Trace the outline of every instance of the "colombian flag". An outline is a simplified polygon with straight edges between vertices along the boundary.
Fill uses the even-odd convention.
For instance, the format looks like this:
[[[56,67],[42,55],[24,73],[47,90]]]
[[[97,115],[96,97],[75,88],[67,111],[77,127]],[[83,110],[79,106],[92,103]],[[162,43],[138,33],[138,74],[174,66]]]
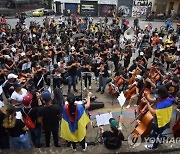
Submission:
[[[90,121],[90,120],[84,108],[81,104],[77,104],[76,106],[76,110],[75,117],[71,117],[69,113],[68,104],[66,104],[63,109],[62,119],[61,124],[61,137],[68,141],[77,142],[79,142],[83,140],[86,135],[86,126]]]
[[[171,96],[166,99],[164,99],[157,103],[156,110],[157,121],[158,123],[158,128],[160,128],[164,126],[168,123],[170,122],[172,114],[173,106],[174,97],[172,96]]]

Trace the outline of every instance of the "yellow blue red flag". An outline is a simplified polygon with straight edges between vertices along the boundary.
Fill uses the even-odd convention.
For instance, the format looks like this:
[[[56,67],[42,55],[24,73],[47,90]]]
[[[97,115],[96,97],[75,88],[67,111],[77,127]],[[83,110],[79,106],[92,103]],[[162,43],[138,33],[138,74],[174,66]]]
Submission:
[[[156,115],[158,124],[158,128],[160,128],[164,126],[170,122],[172,116],[173,104],[174,98],[175,97],[171,96],[166,99],[164,99],[158,102],[156,108]]]
[[[68,104],[66,104],[63,109],[62,116],[61,127],[61,131],[60,133],[62,138],[63,138],[68,141],[77,142],[79,142],[83,140],[86,135],[86,127],[87,125],[90,121],[89,117],[86,112],[83,106],[84,105],[78,104],[76,106],[76,110],[75,117],[72,118],[69,113]]]

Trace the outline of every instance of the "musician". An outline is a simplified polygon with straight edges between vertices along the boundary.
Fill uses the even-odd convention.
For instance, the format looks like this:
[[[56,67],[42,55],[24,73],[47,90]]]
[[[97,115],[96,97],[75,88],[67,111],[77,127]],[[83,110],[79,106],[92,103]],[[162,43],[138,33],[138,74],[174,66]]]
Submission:
[[[72,60],[68,62],[68,67],[67,65],[68,73],[68,94],[71,90],[71,86],[73,86],[74,92],[78,92],[78,90],[76,88],[76,82],[78,70],[80,64],[77,62],[73,60]]]
[[[115,69],[114,71],[116,72],[117,70],[118,72],[119,66],[120,52],[118,49],[115,49],[115,51],[113,53],[112,59],[114,63]]]
[[[106,148],[111,149],[116,149],[121,147],[122,143],[123,140],[124,142],[124,136],[120,129],[119,128],[119,122],[113,118],[110,118],[109,120],[110,126],[110,130],[108,131],[104,131],[104,128],[102,127],[100,127],[100,131],[102,135],[103,141],[104,144]]]
[[[84,78],[85,83],[84,81],[85,85],[84,91],[85,90],[87,89],[87,82],[89,82],[88,87],[89,85],[89,89],[91,89],[91,79],[92,77],[91,72],[91,68],[92,68],[90,64],[90,63],[87,62],[87,64],[86,62],[83,68],[83,72],[82,73],[84,72],[83,76]]]
[[[153,137],[153,139],[161,138],[164,131],[166,129],[169,127],[170,121],[172,114],[172,107],[174,99],[174,97],[170,95],[169,94],[165,86],[159,86],[157,92],[156,91],[157,98],[155,99],[148,98],[147,95],[145,95],[144,100],[146,101],[148,109],[154,117],[153,120],[152,132],[149,137]],[[152,144],[145,145],[146,148],[149,149],[156,149],[158,146],[158,142],[157,140]],[[156,106],[154,109],[150,104],[150,103],[154,103],[157,102]]]
[[[54,74],[53,81],[53,89],[57,88],[55,87],[60,88],[62,80],[61,82],[61,72],[59,66],[58,68],[58,64],[54,64],[54,70],[52,72],[53,76]]]
[[[2,86],[3,90],[4,93],[6,98],[9,99],[10,99],[11,96],[14,91],[14,83],[18,77],[18,76],[13,73],[9,73],[11,74],[8,74],[7,79]]]
[[[128,108],[126,109],[130,108],[130,104],[131,105],[133,100],[137,97],[139,96],[140,92],[142,89],[144,84],[143,79],[144,78],[140,75],[136,75],[135,79],[135,83],[134,81],[133,85],[131,85],[131,87],[134,86],[136,86],[136,89],[135,94],[132,95],[129,101],[129,103],[126,108]]]
[[[98,67],[99,73],[99,88],[96,92],[102,91],[101,92],[101,94],[103,94],[105,90],[107,82],[108,76],[109,78],[108,68],[108,64],[103,61],[105,60],[102,60],[102,61],[99,68]]]

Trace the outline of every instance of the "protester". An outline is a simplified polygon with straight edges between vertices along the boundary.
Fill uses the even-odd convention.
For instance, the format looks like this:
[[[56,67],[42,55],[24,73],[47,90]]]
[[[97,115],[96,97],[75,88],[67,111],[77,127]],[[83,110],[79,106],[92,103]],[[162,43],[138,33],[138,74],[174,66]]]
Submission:
[[[80,141],[83,151],[86,151],[86,144],[85,140],[86,134],[86,127],[90,120],[86,112],[86,108],[87,110],[90,106],[90,98],[92,95],[91,91],[90,93],[89,91],[87,98],[87,104],[84,105],[75,103],[75,96],[71,93],[68,94],[67,99],[67,105],[66,103],[63,109],[61,127],[61,137],[68,141],[72,143],[72,147],[73,151],[76,151],[76,143]]]
[[[30,148],[30,144],[28,135],[27,131],[28,129],[25,124],[20,117],[16,118],[16,108],[10,105],[9,105],[6,110],[6,115],[3,121],[3,127],[8,130],[12,147],[14,149],[21,149],[22,146],[24,149],[28,149]]]
[[[157,96],[157,98],[155,100],[151,99],[148,98],[146,94],[145,97],[148,107],[149,110],[154,117],[153,121],[152,132],[149,137],[151,137],[155,139],[154,143],[153,143],[146,145],[146,148],[151,149],[155,149],[157,148],[159,143],[157,140],[158,137],[161,138],[164,131],[166,129],[169,127],[170,127],[170,120],[172,116],[172,107],[174,99],[174,97],[170,95],[169,94],[165,86],[159,86],[156,94]],[[155,109],[151,107],[150,102],[155,102],[153,101],[157,102],[156,108]]]
[[[50,140],[51,134],[53,135],[54,145],[56,147],[60,147],[59,140],[58,136],[59,122],[61,118],[61,109],[58,105],[54,104],[52,104],[52,101],[51,94],[48,90],[44,90],[41,97],[45,104],[44,106],[38,109],[37,118],[38,116],[38,122],[41,123],[42,126],[45,133],[45,137],[46,147],[50,147]]]

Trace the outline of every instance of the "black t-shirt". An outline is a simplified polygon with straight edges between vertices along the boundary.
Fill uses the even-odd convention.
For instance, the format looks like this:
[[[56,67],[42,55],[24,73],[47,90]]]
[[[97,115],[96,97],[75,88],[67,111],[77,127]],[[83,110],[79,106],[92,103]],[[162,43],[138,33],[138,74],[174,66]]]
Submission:
[[[3,121],[5,117],[5,114],[1,112],[0,113],[0,138],[4,136],[7,136],[8,134],[5,130],[5,128],[1,125],[3,125]]]
[[[10,98],[12,94],[14,91],[14,89],[10,89],[11,86],[14,86],[14,84],[7,81],[5,84],[5,86],[3,88],[4,93],[6,97],[6,98]]]
[[[24,122],[20,119],[16,119],[16,122],[14,127],[12,128],[7,128],[7,130],[8,130],[11,137],[19,137],[21,135],[26,133],[27,132],[22,129],[26,126],[25,125]]]
[[[111,149],[116,149],[120,147],[122,143],[122,140],[124,140],[124,137],[122,133],[120,131],[118,135],[115,134],[110,131],[105,131],[102,135],[102,136],[104,140],[104,144],[106,148]]]
[[[37,122],[37,116],[38,108],[36,107],[34,108],[22,108],[21,111],[22,115],[25,120],[26,116],[26,113],[28,115],[34,124],[36,124],[36,127],[38,123]]]
[[[72,66],[73,67],[69,68],[68,72],[69,76],[76,76],[77,74],[77,67],[76,66]],[[71,64],[73,63],[69,63],[68,67],[69,66],[73,65]]]
[[[61,109],[58,105],[54,104],[53,105],[40,107],[38,110],[38,117],[42,117],[43,119],[43,127],[45,131],[49,131],[56,130],[59,128],[59,117],[61,114]]]

